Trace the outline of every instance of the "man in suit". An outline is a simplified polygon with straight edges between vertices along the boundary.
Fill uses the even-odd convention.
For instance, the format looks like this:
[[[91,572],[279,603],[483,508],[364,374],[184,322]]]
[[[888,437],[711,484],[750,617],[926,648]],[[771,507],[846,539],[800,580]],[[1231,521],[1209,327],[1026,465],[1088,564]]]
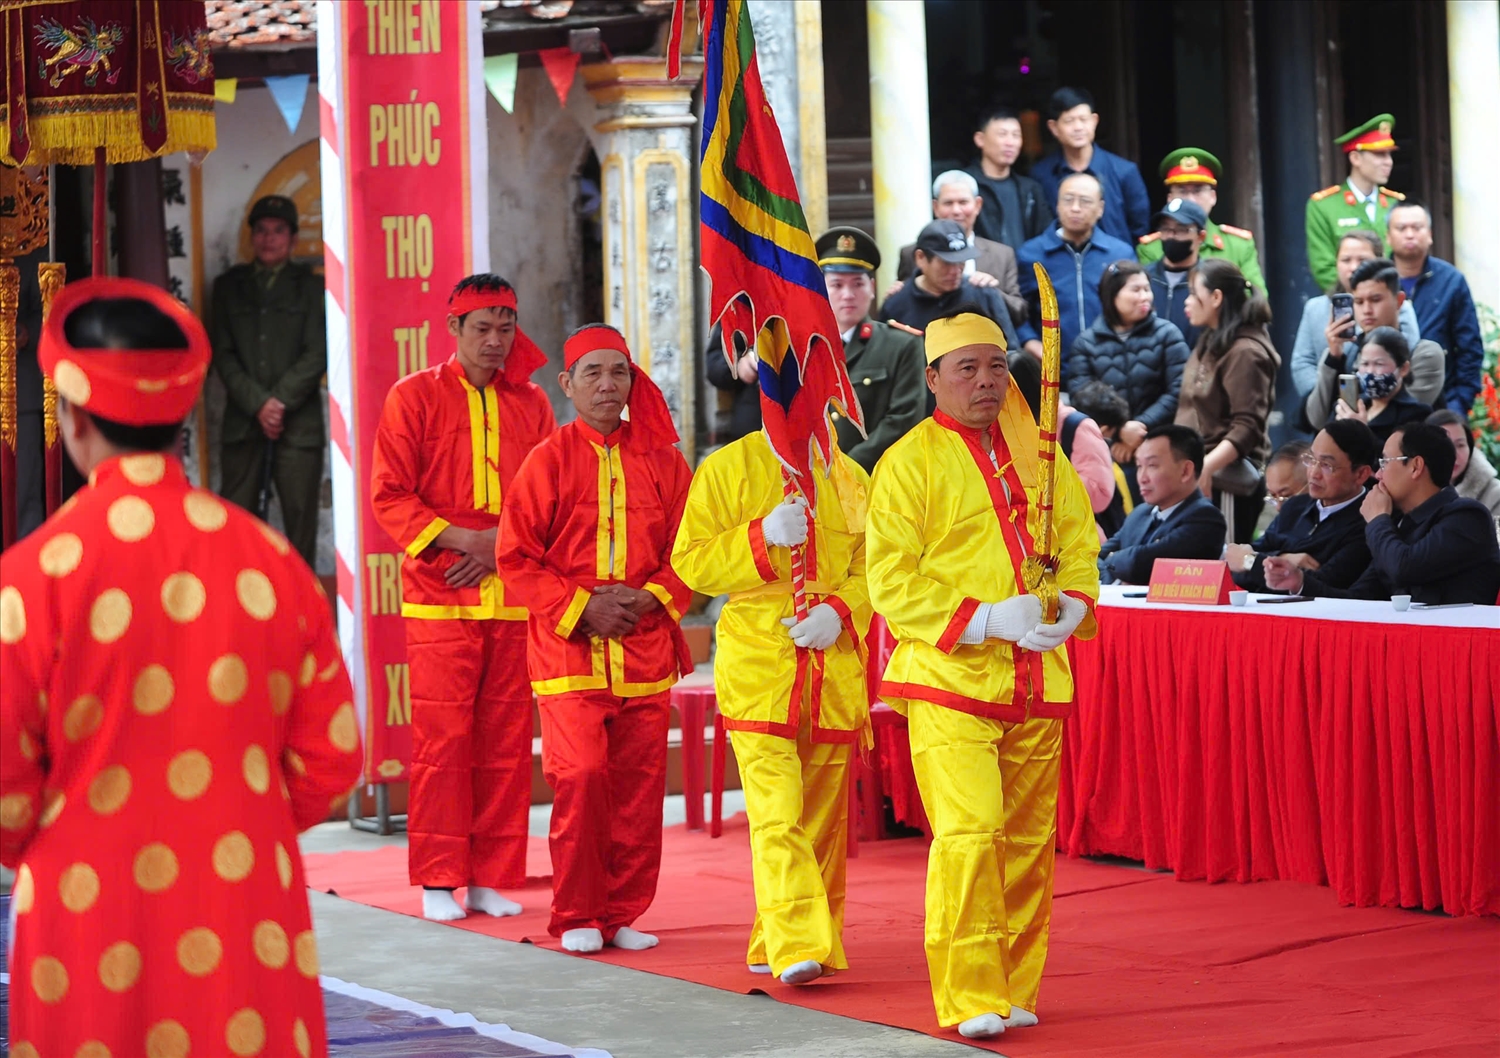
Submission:
[[[226,388],[227,400],[221,440],[222,495],[244,509],[257,511],[268,459],[287,537],[309,565],[315,564],[325,435],[322,403],[318,398],[326,364],[323,280],[292,257],[298,225],[297,208],[290,198],[273,194],[256,201],[249,217],[255,261],[230,268],[214,283],[211,318],[213,366]]]
[[[1440,427],[1423,423],[1399,425],[1387,440],[1379,464],[1379,484],[1364,497],[1360,510],[1372,559],[1367,570],[1345,589],[1327,582],[1321,571],[1305,571],[1286,556],[1266,558],[1264,565],[1265,580],[1272,589],[1298,595],[1381,600],[1403,593],[1419,604],[1438,605],[1466,603],[1494,605],[1500,592],[1500,553],[1494,523],[1487,509],[1476,501],[1460,497],[1449,483],[1456,458],[1452,443]]]
[[[1166,424],[1150,429],[1136,452],[1137,481],[1144,501],[1131,512],[1120,531],[1103,544],[1098,560],[1103,583],[1143,584],[1148,583],[1155,560],[1161,557],[1212,560],[1220,556],[1227,530],[1222,512],[1197,489],[1204,459],[1204,444],[1197,432],[1183,425]]]
[[[869,474],[883,453],[924,417],[927,392],[923,346],[921,337],[869,318],[875,294],[874,274],[881,259],[874,238],[856,227],[834,227],[819,237],[814,245],[843,342],[847,367],[865,418],[865,436],[838,412],[832,412],[840,448]]]
[[[1365,538],[1365,521],[1360,512],[1365,486],[1373,477],[1381,448],[1378,440],[1366,424],[1355,419],[1336,420],[1318,433],[1301,463],[1307,468],[1307,492],[1289,498],[1261,537],[1252,544],[1230,544],[1225,555],[1237,587],[1258,592],[1269,591],[1262,566],[1267,557],[1278,556],[1306,572],[1317,571],[1323,582],[1342,588],[1351,584],[1369,567],[1370,555]]]
[[[1027,307],[1019,288],[1016,253],[1010,246],[976,235],[976,225],[983,212],[984,200],[980,197],[978,183],[969,172],[950,170],[938,175],[933,184],[933,214],[935,218],[956,221],[963,227],[969,246],[978,251],[977,257],[965,263],[964,276],[972,286],[996,288],[1005,302],[1014,323],[1018,326],[1025,320]],[[896,292],[904,281],[914,275],[916,243],[901,247],[896,282],[886,292],[887,296]]]

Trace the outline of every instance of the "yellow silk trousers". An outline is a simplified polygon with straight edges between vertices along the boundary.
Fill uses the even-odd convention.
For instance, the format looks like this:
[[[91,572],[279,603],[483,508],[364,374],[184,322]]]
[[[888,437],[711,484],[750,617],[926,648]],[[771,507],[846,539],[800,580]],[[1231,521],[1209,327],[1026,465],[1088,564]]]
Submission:
[[[908,720],[914,771],[933,832],[926,883],[925,948],[938,1023],[946,1028],[983,1013],[1010,1014],[1012,1005],[1035,1012],[1048,943],[1051,910],[1062,721],[1037,717],[1012,725],[920,701],[908,701]]]
[[[852,744],[812,743],[808,719],[810,710],[804,708],[802,725],[796,740],[745,730],[730,731],[745,797],[752,850],[752,868],[757,911],[747,954],[747,964],[769,964],[776,975],[800,961],[815,960],[830,969],[847,969],[841,936],[845,899],[849,779]]]

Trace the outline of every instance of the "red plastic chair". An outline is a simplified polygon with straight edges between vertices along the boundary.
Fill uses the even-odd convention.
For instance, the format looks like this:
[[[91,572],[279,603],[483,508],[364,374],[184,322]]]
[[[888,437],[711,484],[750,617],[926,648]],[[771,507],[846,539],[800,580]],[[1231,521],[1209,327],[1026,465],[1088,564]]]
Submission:
[[[672,687],[669,698],[670,705],[678,714],[680,723],[682,772],[686,814],[686,829],[691,830],[704,830],[703,796],[704,788],[703,763],[704,739],[708,716],[713,715],[715,724],[715,815],[720,812],[719,800],[722,796],[722,739],[712,672],[706,671],[689,674]]]

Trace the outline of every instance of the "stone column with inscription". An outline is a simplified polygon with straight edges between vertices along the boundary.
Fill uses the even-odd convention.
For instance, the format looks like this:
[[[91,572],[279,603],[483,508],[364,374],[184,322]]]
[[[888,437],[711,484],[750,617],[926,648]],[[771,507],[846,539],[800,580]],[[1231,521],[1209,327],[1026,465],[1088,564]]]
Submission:
[[[694,331],[695,244],[697,213],[692,181],[695,153],[692,93],[702,72],[701,60],[684,57],[680,79],[668,80],[663,58],[618,57],[609,62],[584,65],[581,73],[601,119],[591,134],[601,165],[604,268],[605,320],[624,334],[637,360],[662,390],[691,461],[694,444],[694,382],[697,358]]]

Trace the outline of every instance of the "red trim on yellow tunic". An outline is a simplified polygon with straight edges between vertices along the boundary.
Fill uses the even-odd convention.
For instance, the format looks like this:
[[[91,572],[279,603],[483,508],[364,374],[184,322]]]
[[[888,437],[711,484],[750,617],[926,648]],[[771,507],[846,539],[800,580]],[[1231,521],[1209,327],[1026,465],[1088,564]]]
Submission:
[[[966,598],[959,606],[936,645],[939,650],[951,654],[958,644],[959,639],[980,604],[980,600],[973,598]]]
[[[763,532],[763,519],[758,518],[751,521],[748,526],[749,544],[757,571],[766,583],[774,583],[781,579],[771,562]],[[809,579],[813,575],[809,572]]]

